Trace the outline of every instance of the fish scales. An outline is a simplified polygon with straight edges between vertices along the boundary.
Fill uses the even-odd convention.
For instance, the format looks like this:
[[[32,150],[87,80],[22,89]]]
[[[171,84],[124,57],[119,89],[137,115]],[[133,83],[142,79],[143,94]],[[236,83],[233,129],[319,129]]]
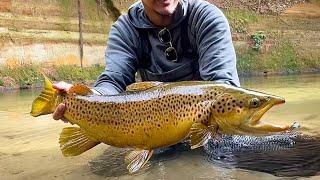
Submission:
[[[180,141],[188,135],[191,126],[193,122],[197,121],[196,113],[202,111],[198,105],[199,102],[205,100],[212,100],[219,95],[220,91],[210,92],[206,92],[203,85],[202,84],[191,87],[189,86],[168,87],[164,86],[162,88],[152,89],[146,92],[137,92],[111,96],[106,96],[102,97],[97,95],[84,96],[72,95],[68,95],[62,100],[68,108],[65,114],[72,123],[77,124],[92,134],[98,135],[98,140],[117,147],[133,147],[145,149],[151,149],[174,144]],[[180,131],[175,131],[177,127]],[[204,112],[198,114],[205,114]]]

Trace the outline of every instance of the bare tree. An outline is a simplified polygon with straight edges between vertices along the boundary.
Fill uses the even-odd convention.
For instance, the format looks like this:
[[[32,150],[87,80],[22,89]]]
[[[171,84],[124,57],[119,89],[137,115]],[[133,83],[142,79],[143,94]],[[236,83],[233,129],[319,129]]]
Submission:
[[[82,22],[82,11],[81,0],[78,0],[78,12],[79,28],[79,46],[80,60],[81,68],[83,68],[83,37]]]

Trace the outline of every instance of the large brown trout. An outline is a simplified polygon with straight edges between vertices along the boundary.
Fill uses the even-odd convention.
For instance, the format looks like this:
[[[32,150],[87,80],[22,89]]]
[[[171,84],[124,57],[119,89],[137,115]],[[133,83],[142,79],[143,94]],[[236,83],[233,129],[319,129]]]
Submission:
[[[236,87],[229,85],[201,81],[165,83],[157,82],[146,82],[136,83],[128,86],[126,91],[117,95],[105,96],[94,95],[89,88],[83,85],[75,85],[66,93],[60,93],[52,87],[51,81],[45,77],[45,88],[32,104],[31,115],[35,117],[41,115],[52,113],[60,102],[66,104],[65,118],[72,124],[78,125],[80,127],[67,127],[62,130],[59,141],[62,153],[66,156],[75,156],[84,152],[102,142],[109,145],[122,148],[135,148],[136,150],[128,154],[125,159],[128,164],[129,173],[135,172],[145,165],[153,153],[153,149],[172,145],[189,139],[192,150],[205,144],[209,138],[213,138],[220,133],[229,134],[268,135],[289,130],[291,126],[282,126],[263,123],[260,119],[265,112],[275,105],[285,102],[283,98],[259,92]]]

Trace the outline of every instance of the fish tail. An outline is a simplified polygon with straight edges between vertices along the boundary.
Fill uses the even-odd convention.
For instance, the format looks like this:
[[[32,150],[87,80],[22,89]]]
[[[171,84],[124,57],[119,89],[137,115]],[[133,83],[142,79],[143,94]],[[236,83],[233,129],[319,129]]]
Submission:
[[[33,101],[31,110],[30,114],[35,117],[42,115],[49,114],[53,112],[55,108],[57,103],[56,102],[58,95],[58,90],[57,90],[53,88],[53,84],[44,74],[44,88],[40,95]]]

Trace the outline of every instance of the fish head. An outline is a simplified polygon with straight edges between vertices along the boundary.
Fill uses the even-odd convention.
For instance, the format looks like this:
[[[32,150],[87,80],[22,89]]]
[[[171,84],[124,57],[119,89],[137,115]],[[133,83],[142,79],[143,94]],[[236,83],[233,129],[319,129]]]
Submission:
[[[285,103],[285,99],[281,97],[264,93],[241,88],[232,87],[228,87],[220,97],[215,101],[214,106],[214,116],[215,121],[218,125],[219,131],[225,134],[235,134],[258,135],[268,135],[288,130],[291,127],[287,125],[276,125],[268,123],[262,121],[261,118],[269,109],[276,105]]]

